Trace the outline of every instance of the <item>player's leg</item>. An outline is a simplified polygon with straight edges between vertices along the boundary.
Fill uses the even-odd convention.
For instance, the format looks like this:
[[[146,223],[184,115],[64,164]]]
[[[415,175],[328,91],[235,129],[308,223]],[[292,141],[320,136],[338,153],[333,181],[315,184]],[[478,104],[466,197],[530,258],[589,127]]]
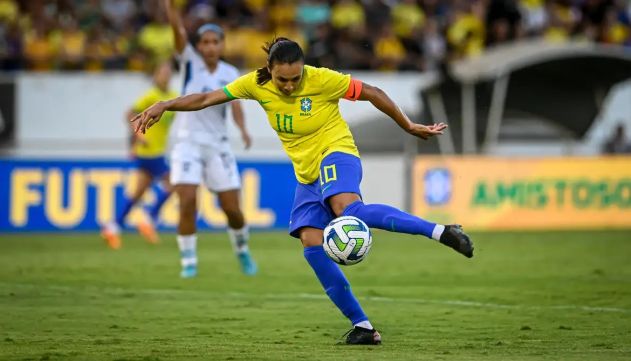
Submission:
[[[197,215],[197,185],[193,184],[177,184],[174,188],[179,200],[179,221],[177,229],[177,241],[180,252],[181,262],[181,277],[188,278],[196,276],[197,272],[197,255],[196,251],[197,247],[196,221]]]
[[[304,256],[316,275],[329,298],[350,321],[354,328],[347,336],[347,343],[356,344],[377,344],[381,342],[381,338],[377,331],[373,328],[355,296],[352,292],[348,281],[337,264],[327,256],[322,246],[323,240],[323,229],[333,217],[330,211],[321,204],[319,195],[316,191],[317,186],[313,184],[308,185],[299,184],[296,189],[295,198],[290,218],[290,234],[294,237],[299,238],[304,248]]]
[[[168,171],[166,172],[158,183],[158,189],[156,197],[156,201],[150,210],[150,217],[154,224],[157,224],[159,221],[159,215],[161,210],[163,206],[169,198],[173,191],[173,188],[170,183],[169,180],[170,175],[169,175]]]
[[[205,162],[204,175],[206,186],[217,195],[220,206],[227,217],[228,225],[228,235],[241,268],[246,275],[254,275],[257,271],[257,267],[249,251],[248,243],[249,241],[249,231],[242,211],[240,205],[240,193],[241,183],[235,158],[231,151],[226,147],[219,153],[215,149],[207,148],[204,152],[204,158]]]
[[[219,203],[228,220],[228,233],[232,246],[241,266],[243,272],[247,275],[254,275],[257,271],[257,267],[249,251],[249,232],[240,206],[239,197],[239,190],[231,190],[229,191],[217,192]]]
[[[180,252],[182,270],[181,271],[181,277],[186,278],[197,276],[197,255],[196,251],[197,245],[196,223],[197,215],[197,188],[202,178],[202,168],[200,156],[200,148],[195,144],[184,142],[178,142],[173,147],[171,154],[171,167],[170,180],[179,199],[179,221],[177,229],[177,241]]]
[[[155,201],[149,212],[149,218],[142,219],[138,224],[138,230],[141,235],[148,242],[154,244],[159,243],[159,238],[156,227],[160,210],[170,195],[171,193],[170,184],[168,180],[169,173],[169,169],[163,156],[152,158],[150,173],[151,171],[152,181],[159,180],[155,193]]]
[[[101,230],[101,235],[111,249],[119,249],[121,246],[121,241],[120,234],[121,230],[124,226],[125,220],[127,216],[134,206],[141,198],[150,185],[152,180],[151,174],[143,165],[142,161],[138,161],[138,172],[136,185],[132,193],[131,197],[127,198],[123,207],[119,213],[116,216],[115,220],[104,225]]]
[[[330,259],[326,254],[322,246],[323,240],[323,230],[309,227],[305,227],[300,230],[300,239],[304,248],[304,256],[307,261],[314,271],[326,293],[331,300],[346,317],[351,321],[353,328],[348,334],[346,339],[346,343],[351,344],[377,344],[381,343],[381,336],[374,328],[363,311],[358,301],[352,292],[348,281],[337,264]]]
[[[464,233],[459,225],[444,225],[433,223],[390,206],[379,204],[364,204],[360,197],[359,185],[361,181],[361,163],[358,157],[342,153],[332,153],[323,160],[321,165],[322,195],[336,216],[354,216],[361,219],[370,227],[401,233],[420,235],[436,240],[452,248],[467,257],[473,257],[473,245],[469,237]]]

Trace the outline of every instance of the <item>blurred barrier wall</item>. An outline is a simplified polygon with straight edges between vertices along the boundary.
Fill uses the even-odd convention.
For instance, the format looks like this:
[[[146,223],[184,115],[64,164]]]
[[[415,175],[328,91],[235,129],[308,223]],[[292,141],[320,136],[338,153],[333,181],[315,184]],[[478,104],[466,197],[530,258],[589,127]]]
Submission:
[[[631,228],[631,157],[608,157],[508,158],[475,157],[420,157],[416,159],[412,175],[413,212],[420,216],[446,223],[457,223],[465,225],[467,229],[492,230]]]
[[[116,211],[122,208],[125,194],[129,194],[136,175],[129,161],[92,161],[10,160],[0,160],[0,228],[0,232],[77,230],[93,231],[98,229],[99,224],[114,219]],[[287,228],[296,183],[291,164],[284,162],[241,162],[239,166],[243,182],[242,202],[244,211],[250,225],[255,228]],[[198,226],[202,229],[223,228],[226,224],[224,216],[211,193],[201,188],[199,198],[199,215]],[[174,229],[178,219],[176,197],[172,197],[165,205],[160,216],[162,228]],[[136,207],[128,219],[130,225],[135,224],[144,214],[142,207]],[[154,192],[148,192],[143,200],[144,205],[151,206],[155,200]]]
[[[13,154],[24,156],[39,156],[43,153],[72,157],[79,152],[88,156],[117,157],[124,156],[127,150],[129,128],[124,118],[126,113],[136,99],[151,87],[150,79],[137,73],[116,72],[107,74],[65,73],[21,73],[16,76],[17,98],[16,109],[17,127],[15,137],[18,144]],[[244,153],[239,132],[230,120],[229,132],[232,144],[237,156],[279,158],[286,159],[276,133],[268,124],[265,113],[256,101],[242,101],[247,125],[254,138],[253,146],[250,151]],[[418,99],[419,90],[434,79],[434,75],[425,73],[403,74],[391,74],[359,72],[352,75],[371,84],[377,84],[391,95],[403,109],[412,114],[420,110]],[[379,111],[367,102],[340,101],[341,113],[350,124],[359,124],[380,115]],[[171,88],[177,90],[182,87],[176,75],[171,81]]]

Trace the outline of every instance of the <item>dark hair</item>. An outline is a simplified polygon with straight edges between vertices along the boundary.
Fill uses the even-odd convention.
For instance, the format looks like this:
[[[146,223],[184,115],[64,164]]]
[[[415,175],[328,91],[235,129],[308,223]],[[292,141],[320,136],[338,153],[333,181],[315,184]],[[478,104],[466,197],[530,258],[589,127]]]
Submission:
[[[268,68],[271,68],[274,63],[289,64],[299,61],[304,61],[304,54],[299,44],[287,38],[282,37],[278,37],[267,43],[261,48],[268,54],[266,66],[257,69],[257,84],[262,85],[272,79],[271,74]]]

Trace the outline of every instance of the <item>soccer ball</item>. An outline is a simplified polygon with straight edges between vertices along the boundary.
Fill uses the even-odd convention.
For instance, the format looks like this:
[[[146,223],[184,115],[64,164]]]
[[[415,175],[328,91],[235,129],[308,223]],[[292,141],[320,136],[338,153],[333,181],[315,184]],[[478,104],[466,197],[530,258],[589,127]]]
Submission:
[[[358,218],[351,216],[344,216],[332,220],[324,230],[323,238],[323,248],[331,259],[337,263],[343,265],[352,265],[360,262],[367,256],[372,244],[372,236],[370,230],[366,224]]]

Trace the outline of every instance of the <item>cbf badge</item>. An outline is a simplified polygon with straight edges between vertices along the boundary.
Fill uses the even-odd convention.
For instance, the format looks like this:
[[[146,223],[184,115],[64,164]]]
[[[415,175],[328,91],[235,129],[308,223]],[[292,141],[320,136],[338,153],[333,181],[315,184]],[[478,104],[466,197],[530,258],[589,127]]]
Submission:
[[[449,171],[443,168],[428,169],[424,176],[425,201],[430,205],[435,206],[443,205],[449,202],[452,192],[452,177]]]
[[[301,110],[302,112],[307,113],[311,111],[312,107],[312,100],[309,98],[304,98],[300,100]]]

